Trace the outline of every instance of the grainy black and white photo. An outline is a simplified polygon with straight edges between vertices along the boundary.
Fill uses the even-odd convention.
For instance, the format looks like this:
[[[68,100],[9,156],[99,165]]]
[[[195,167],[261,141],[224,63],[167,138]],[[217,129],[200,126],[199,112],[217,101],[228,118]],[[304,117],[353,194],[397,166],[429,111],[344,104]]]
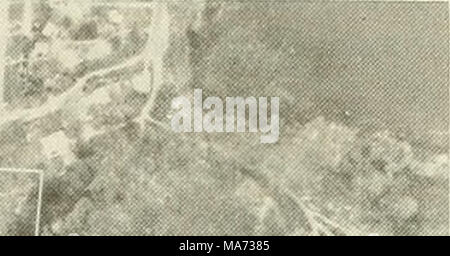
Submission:
[[[0,236],[448,236],[450,232],[449,149],[450,86],[449,1],[231,0],[0,0]]]

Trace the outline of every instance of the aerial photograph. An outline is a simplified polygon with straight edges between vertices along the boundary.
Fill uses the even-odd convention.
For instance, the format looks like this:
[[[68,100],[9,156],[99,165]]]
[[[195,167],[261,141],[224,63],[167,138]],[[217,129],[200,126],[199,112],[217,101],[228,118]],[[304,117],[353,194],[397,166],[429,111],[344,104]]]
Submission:
[[[40,207],[42,186],[42,177],[38,171],[10,170],[0,170],[0,236],[8,235],[9,230],[14,226],[21,229],[21,232],[37,235],[39,234]],[[21,221],[17,221],[20,215]]]
[[[3,0],[0,9],[0,236],[446,236],[450,235],[449,147],[450,115],[450,85],[449,3],[444,2],[383,1],[184,0]]]

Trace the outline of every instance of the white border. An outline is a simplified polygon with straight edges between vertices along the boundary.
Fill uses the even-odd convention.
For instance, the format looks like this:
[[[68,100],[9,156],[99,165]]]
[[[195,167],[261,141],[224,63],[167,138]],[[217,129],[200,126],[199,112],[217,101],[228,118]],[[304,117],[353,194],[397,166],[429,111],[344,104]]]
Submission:
[[[0,168],[0,172],[24,173],[30,174],[35,174],[39,175],[39,186],[37,208],[36,213],[35,230],[34,235],[39,237],[40,233],[40,223],[41,215],[42,201],[42,197],[44,178],[44,172],[41,170],[21,169],[4,168]]]

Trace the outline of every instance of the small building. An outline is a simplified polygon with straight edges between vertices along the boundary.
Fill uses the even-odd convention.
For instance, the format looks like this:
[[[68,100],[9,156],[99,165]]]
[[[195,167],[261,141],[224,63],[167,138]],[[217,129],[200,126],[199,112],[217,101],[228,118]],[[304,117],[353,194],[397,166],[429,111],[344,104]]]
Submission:
[[[59,29],[55,24],[48,22],[45,27],[42,31],[42,33],[44,36],[52,38],[57,36],[60,30]]]
[[[66,166],[74,162],[76,158],[72,150],[73,141],[68,138],[63,131],[59,131],[41,139],[42,148],[44,156],[49,160],[57,158],[61,158]]]
[[[111,10],[108,14],[108,20],[112,23],[118,25],[122,24],[124,20],[123,15],[117,10]]]
[[[78,52],[77,49],[76,49],[66,42],[61,40],[57,40],[52,43],[52,47],[51,50],[53,57],[55,57],[61,64],[65,69],[72,70],[76,67],[83,61]]]
[[[141,74],[139,74],[134,77],[131,81],[132,84],[132,88],[136,91],[140,93],[150,93],[152,89],[152,80],[151,73],[145,71]]]
[[[91,42],[91,43],[88,47],[85,58],[88,60],[92,60],[101,59],[106,57],[112,53],[112,45],[108,42],[105,40],[98,39],[100,40],[95,40]]]
[[[85,16],[90,10],[90,5],[78,0],[49,0],[48,4],[52,9],[57,11],[59,14],[69,18],[73,21],[75,22],[79,22],[83,20]]]

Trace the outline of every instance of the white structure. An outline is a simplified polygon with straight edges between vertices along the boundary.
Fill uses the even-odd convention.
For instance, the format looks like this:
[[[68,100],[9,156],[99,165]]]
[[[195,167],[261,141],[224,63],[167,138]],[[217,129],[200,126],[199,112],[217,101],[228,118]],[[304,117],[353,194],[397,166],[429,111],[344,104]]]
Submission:
[[[115,24],[120,25],[124,20],[122,15],[119,11],[115,10],[113,10],[108,13],[108,17],[109,21]]]
[[[51,54],[62,64],[64,68],[71,70],[77,66],[82,62],[82,58],[79,55],[78,51],[72,46],[66,42],[62,40],[56,40],[52,43],[51,48]]]
[[[99,39],[98,40],[94,40],[86,46],[86,56],[82,56],[88,60],[92,60],[101,59],[106,57],[112,53],[112,45],[105,40]]]
[[[447,154],[441,154],[439,155],[433,156],[423,162],[416,161],[414,166],[419,175],[430,177],[448,178],[449,174],[449,158]]]
[[[68,138],[64,133],[65,132],[60,131],[41,139],[41,143],[43,151],[44,156],[49,160],[54,158],[59,157],[63,160],[65,165],[69,165],[74,162],[76,158],[71,149],[72,145],[73,145],[73,141]]]
[[[152,89],[152,77],[149,73],[144,71],[143,74],[136,75],[131,81],[133,89],[140,93],[150,93]]]
[[[75,22],[76,23],[81,22],[84,18],[86,13],[88,13],[90,9],[90,5],[89,4],[85,4],[85,1],[75,0],[49,0],[49,5],[55,10],[62,15],[71,18],[71,20]]]
[[[105,133],[105,131],[101,129],[97,129],[93,127],[92,123],[85,123],[82,128],[82,133],[81,137],[83,140],[84,141],[88,141],[92,138],[103,134]]]
[[[60,32],[60,30],[56,25],[51,22],[49,22],[45,27],[42,32],[43,35],[47,37],[51,37],[52,38],[57,37],[58,33]]]

